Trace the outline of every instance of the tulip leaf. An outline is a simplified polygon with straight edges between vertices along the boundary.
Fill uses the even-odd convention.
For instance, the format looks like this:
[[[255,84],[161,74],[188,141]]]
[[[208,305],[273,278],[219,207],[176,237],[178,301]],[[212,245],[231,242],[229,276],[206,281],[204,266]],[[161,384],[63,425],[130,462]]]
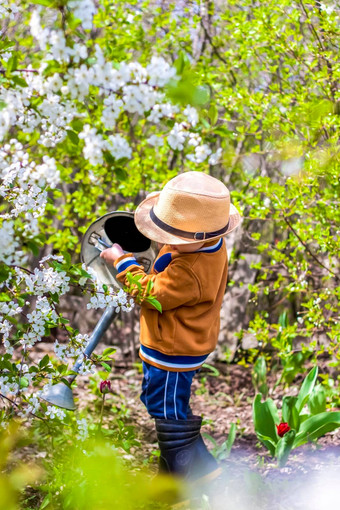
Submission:
[[[266,447],[269,451],[270,453],[273,457],[275,456],[276,446],[277,443],[272,440],[273,439],[268,436],[266,436],[262,434],[259,432],[257,432],[257,437]]]
[[[278,438],[276,430],[276,423],[280,422],[276,406],[272,399],[268,399],[264,402],[261,402],[261,394],[257,394],[255,398],[253,406],[253,415],[254,427],[257,435],[260,440],[268,449],[273,456],[275,453],[275,446],[278,442]]]
[[[279,440],[276,446],[275,455],[277,457],[278,461],[280,467],[284,465],[285,465],[286,462],[290,452],[293,446],[296,434],[295,430],[290,430]]]
[[[304,380],[297,398],[296,407],[299,414],[307,402],[310,395],[314,388],[318,373],[318,368],[316,365],[308,374]]]
[[[283,422],[287,422],[291,429],[299,430],[300,423],[300,419],[299,414],[296,407],[297,397],[287,396],[283,398],[282,405],[282,418]]]
[[[299,432],[296,436],[294,443],[294,448],[295,448],[309,441],[312,441],[340,427],[340,412],[323,412],[308,418],[301,424]]]
[[[326,411],[326,394],[324,389],[322,385],[318,384],[314,389],[309,398],[308,403],[308,407],[311,414],[314,415],[321,413]]]

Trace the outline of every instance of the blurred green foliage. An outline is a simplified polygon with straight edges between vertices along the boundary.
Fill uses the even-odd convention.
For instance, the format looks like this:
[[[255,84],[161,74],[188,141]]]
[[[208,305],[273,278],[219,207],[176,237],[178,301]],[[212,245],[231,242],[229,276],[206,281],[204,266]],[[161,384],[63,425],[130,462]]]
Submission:
[[[172,478],[165,476],[155,477],[141,470],[131,469],[131,461],[125,461],[111,441],[99,436],[83,441],[68,436],[61,430],[55,430],[55,443],[43,442],[34,429],[26,430],[17,423],[11,422],[5,432],[1,431],[0,442],[1,461],[0,490],[0,510],[16,510],[20,508],[86,510],[116,508],[136,509],[149,508],[161,509],[169,508],[169,504],[177,501],[186,494],[184,485]],[[34,464],[28,464],[18,452],[24,445],[35,448],[36,456]]]

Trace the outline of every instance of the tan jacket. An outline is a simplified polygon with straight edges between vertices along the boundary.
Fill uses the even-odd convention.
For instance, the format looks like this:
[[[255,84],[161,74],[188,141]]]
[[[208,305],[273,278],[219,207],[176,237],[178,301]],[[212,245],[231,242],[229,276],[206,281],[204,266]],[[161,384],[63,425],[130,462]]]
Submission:
[[[141,282],[144,288],[150,279],[154,284],[152,293],[162,305],[162,313],[158,312],[153,306],[144,301],[141,306],[140,329],[140,340],[141,344],[140,357],[145,361],[160,368],[172,371],[185,371],[197,369],[203,364],[207,356],[216,347],[220,324],[220,310],[223,297],[226,288],[228,264],[226,246],[223,238],[205,244],[203,248],[193,253],[178,253],[166,245],[162,248],[153,266],[150,274],[146,274],[131,253],[122,256],[114,263],[118,271],[117,279],[127,285],[126,275],[129,271],[132,275],[142,274]]]

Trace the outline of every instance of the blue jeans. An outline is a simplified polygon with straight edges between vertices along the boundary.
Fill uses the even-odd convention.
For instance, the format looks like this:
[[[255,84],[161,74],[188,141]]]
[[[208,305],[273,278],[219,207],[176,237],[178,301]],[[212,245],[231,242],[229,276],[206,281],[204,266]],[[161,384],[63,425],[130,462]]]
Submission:
[[[141,400],[146,407],[149,414],[155,418],[179,420],[186,419],[192,414],[189,405],[192,381],[194,376],[199,370],[195,370],[184,372],[177,372],[167,371],[153,366],[143,361],[143,370],[144,376],[142,386]]]

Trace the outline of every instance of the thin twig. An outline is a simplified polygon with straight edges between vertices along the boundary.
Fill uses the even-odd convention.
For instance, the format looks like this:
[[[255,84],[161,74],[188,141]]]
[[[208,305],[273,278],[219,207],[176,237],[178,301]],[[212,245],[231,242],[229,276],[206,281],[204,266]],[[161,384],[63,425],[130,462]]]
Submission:
[[[0,392],[0,397],[7,400],[13,405],[18,408],[20,408],[20,406],[11,399],[1,393]],[[31,411],[30,410],[30,414],[41,420],[45,422],[47,422],[47,420],[37,415]]]
[[[217,48],[214,43],[211,36],[208,31],[203,22],[203,18],[202,20],[201,18],[200,23],[204,31],[205,35],[211,46],[213,54],[221,61],[225,64],[227,65],[228,63],[224,57],[222,56]],[[232,78],[233,85],[237,85],[237,81],[235,75],[232,70],[233,69],[229,69],[229,72]]]
[[[334,276],[336,280],[340,280],[339,279],[338,275],[322,263],[310,249],[306,243],[304,242],[296,231],[287,218],[287,217],[283,216],[284,221],[303,246],[305,249],[310,255],[317,263],[317,264],[325,269]]]
[[[39,71],[38,70],[30,69],[16,69],[11,71],[12,72],[20,72],[35,73],[39,73]],[[1,68],[0,73],[2,74],[4,74],[8,71],[6,70],[2,70]]]

